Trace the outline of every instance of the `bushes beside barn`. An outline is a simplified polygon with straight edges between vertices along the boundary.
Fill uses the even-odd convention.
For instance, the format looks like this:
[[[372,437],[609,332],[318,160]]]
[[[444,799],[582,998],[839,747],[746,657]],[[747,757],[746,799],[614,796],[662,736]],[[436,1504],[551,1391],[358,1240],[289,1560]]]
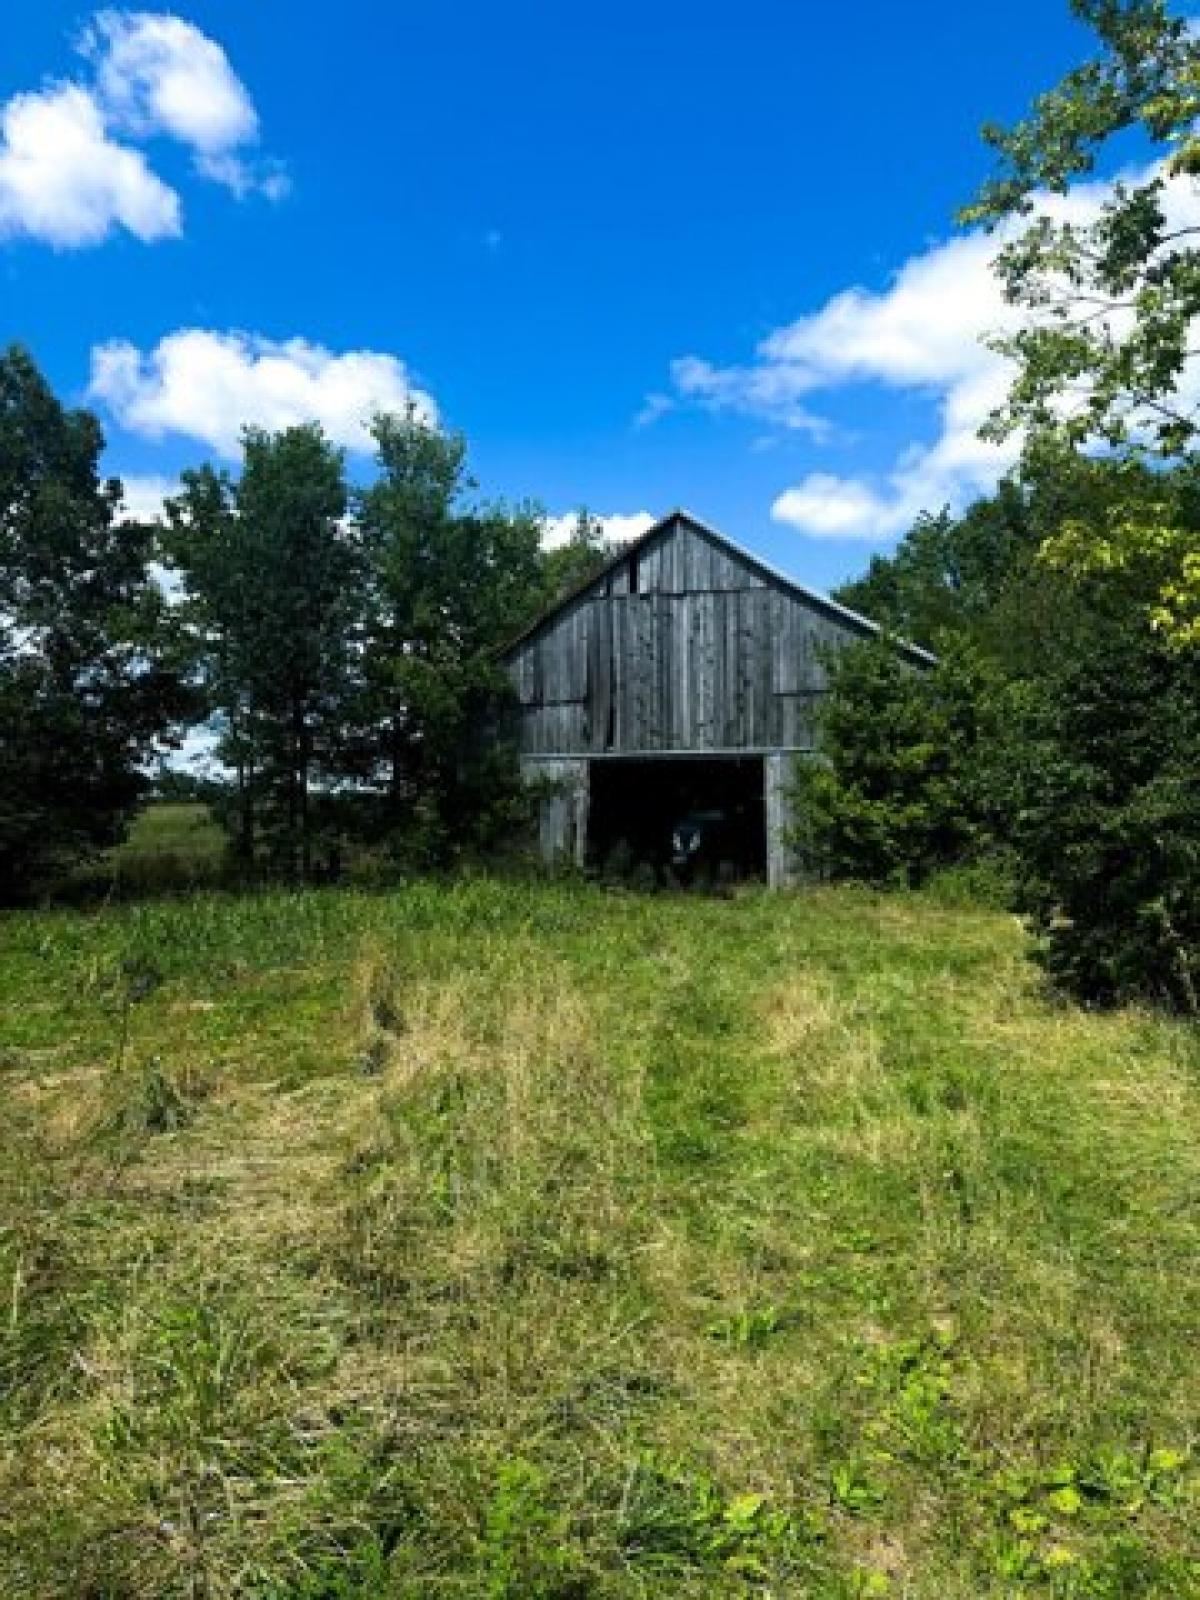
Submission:
[[[1072,510],[1129,494],[1129,475],[1099,464],[1076,469],[1073,479],[1010,484],[959,519],[924,519],[890,558],[876,558],[866,578],[842,592],[899,631],[917,619],[937,619],[930,640],[943,659],[933,672],[913,673],[884,645],[863,645],[830,664],[831,694],[822,716],[823,759],[800,774],[800,847],[811,872],[885,885],[922,886],[940,869],[981,871],[993,882],[998,861],[1010,878],[1009,905],[1029,918],[1047,974],[1070,994],[1094,1005],[1142,999],[1195,1015],[1200,1007],[1200,651],[1155,627],[1153,603],[1162,579],[1150,560],[1077,576],[1054,560],[1054,534]],[[1178,513],[1189,514],[1190,495],[1179,495]]]

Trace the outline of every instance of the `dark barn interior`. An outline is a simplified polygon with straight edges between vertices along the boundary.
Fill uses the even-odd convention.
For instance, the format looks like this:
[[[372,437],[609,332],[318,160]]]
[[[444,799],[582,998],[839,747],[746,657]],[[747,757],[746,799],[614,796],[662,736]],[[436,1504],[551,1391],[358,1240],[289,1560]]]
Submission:
[[[589,865],[598,870],[621,870],[649,866],[660,878],[672,872],[682,880],[713,877],[748,879],[766,877],[766,837],[764,803],[764,765],[761,757],[709,758],[610,758],[591,761],[587,852]]]

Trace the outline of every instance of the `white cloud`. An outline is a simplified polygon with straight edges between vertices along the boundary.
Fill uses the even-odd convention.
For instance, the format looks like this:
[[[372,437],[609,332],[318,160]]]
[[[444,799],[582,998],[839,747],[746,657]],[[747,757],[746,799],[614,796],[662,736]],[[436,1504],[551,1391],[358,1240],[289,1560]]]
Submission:
[[[288,179],[277,161],[249,159],[246,153],[258,140],[258,114],[220,45],[175,15],[110,11],[99,12],[78,46],[93,68],[94,82],[58,82],[11,98],[0,107],[0,239],[25,236],[63,249],[97,245],[120,227],[146,243],[180,235],[181,197],[152,170],[138,143],[162,134],[189,147],[197,172],[242,196],[255,190],[277,200],[288,190]]]
[[[694,355],[679,358],[671,364],[671,379],[679,396],[714,412],[729,411],[751,416],[791,430],[807,432],[819,440],[829,436],[829,424],[801,403],[801,397],[815,387],[808,371],[792,363],[769,359],[744,367],[720,368]],[[638,420],[653,421],[668,408],[660,402],[666,397],[649,396]]]
[[[720,368],[692,355],[672,364],[676,398],[716,410],[737,411],[782,427],[807,429],[820,442],[822,421],[809,409],[816,395],[854,388],[914,392],[932,397],[937,409],[937,432],[932,441],[914,441],[879,476],[861,477],[815,471],[778,495],[771,510],[774,519],[811,536],[882,540],[903,533],[921,511],[960,506],[990,489],[1018,457],[1019,440],[993,444],[979,439],[979,429],[1006,395],[1011,375],[1010,364],[983,341],[1015,328],[1020,313],[1006,302],[992,264],[1007,235],[971,233],[938,244],[909,259],[882,292],[852,287],[763,340],[749,364]],[[1113,188],[1096,182],[1041,204],[1054,218],[1085,224],[1095,219]],[[1170,225],[1200,224],[1200,197],[1190,180],[1169,183],[1165,203]],[[1185,373],[1185,391],[1200,390],[1200,374]]]
[[[98,244],[119,226],[146,242],[178,235],[181,229],[180,197],[151,171],[141,153],[112,141],[95,98],[78,86],[64,85],[10,99],[0,115],[0,237],[25,236],[62,248]]]
[[[887,519],[888,508],[867,484],[825,473],[812,473],[799,486],[783,491],[772,507],[773,518],[819,537],[862,537],[865,530],[877,528]]]
[[[95,62],[98,88],[113,113],[131,133],[142,137],[163,131],[198,150],[214,155],[257,139],[258,116],[246,90],[232,70],[224,49],[194,26],[173,15],[106,10],[98,13],[84,37],[83,51]]]
[[[412,405],[418,417],[433,422],[437,410],[431,396],[413,384],[403,363],[392,355],[364,350],[338,354],[298,337],[279,343],[254,334],[187,329],[168,335],[146,354],[127,341],[115,340],[92,349],[90,397],[105,404],[124,428],[153,439],[174,433],[203,441],[224,456],[237,457],[241,430],[248,423],[274,430],[309,421],[319,422],[332,442],[366,454],[374,449],[367,426],[375,412],[402,412]]]
[[[147,522],[161,520],[164,515],[164,503],[167,498],[178,494],[180,487],[178,479],[155,474],[145,475],[121,475],[123,491],[122,514],[128,521]]]
[[[244,150],[258,142],[259,116],[244,85],[234,72],[223,47],[191,24],[171,14],[106,10],[99,13],[84,34],[81,48],[95,66],[98,94],[116,125],[136,139],[165,134],[192,148],[197,170],[241,195],[257,188],[276,198],[286,189],[286,180],[274,165],[259,173],[244,157]]]
[[[1007,362],[986,350],[978,371],[946,382],[939,404],[939,434],[931,445],[911,444],[879,481],[814,472],[778,496],[771,507],[773,519],[810,536],[882,540],[902,535],[924,511],[936,512],[947,506],[959,510],[974,497],[989,491],[1019,457],[1021,443],[1015,435],[997,445],[979,438],[979,429],[1006,396],[1010,377]]]
[[[661,392],[653,392],[647,395],[634,420],[634,425],[639,428],[651,426],[663,417],[676,409],[677,401],[671,396]]]
[[[644,534],[658,519],[645,510],[637,513],[617,513],[595,516],[594,520],[599,523],[605,538],[611,543],[627,543]],[[570,542],[578,524],[578,511],[544,518],[542,548],[549,550],[559,548]]]

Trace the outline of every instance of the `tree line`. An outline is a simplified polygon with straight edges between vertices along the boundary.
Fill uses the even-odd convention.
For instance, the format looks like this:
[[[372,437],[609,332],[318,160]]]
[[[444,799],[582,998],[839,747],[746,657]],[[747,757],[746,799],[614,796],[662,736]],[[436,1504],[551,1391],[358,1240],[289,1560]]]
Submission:
[[[344,456],[315,425],[245,432],[238,474],[205,465],[186,473],[160,524],[123,517],[121,484],[101,477],[102,431],[94,415],[62,406],[27,352],[15,347],[0,356],[0,897],[10,902],[48,887],[80,861],[118,840],[151,781],[155,763],[197,725],[211,730],[212,753],[232,777],[215,794],[240,869],[304,878],[337,873],[345,844],[365,845],[409,866],[438,867],[497,845],[525,804],[511,750],[482,735],[503,716],[507,687],[495,651],[549,602],[596,570],[610,554],[597,524],[583,513],[568,544],[547,553],[536,507],[492,505],[477,498],[461,440],[408,414],[375,418],[376,472],[365,488],[350,483]]]

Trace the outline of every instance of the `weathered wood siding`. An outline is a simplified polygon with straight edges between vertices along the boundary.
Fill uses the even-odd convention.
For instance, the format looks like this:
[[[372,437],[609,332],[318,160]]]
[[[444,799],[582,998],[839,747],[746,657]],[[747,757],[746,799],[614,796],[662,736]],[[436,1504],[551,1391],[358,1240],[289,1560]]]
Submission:
[[[675,518],[659,534],[550,618],[510,652],[508,664],[519,702],[518,745],[524,756],[550,756],[812,749],[815,706],[827,688],[822,649],[861,636],[837,616],[781,583],[773,583],[747,562],[684,518]]]
[[[536,758],[522,762],[523,775],[528,782],[536,782],[542,789],[537,818],[539,855],[549,864],[569,864],[582,869],[585,863],[590,791],[588,762],[584,760],[550,760]]]
[[[803,755],[777,752],[764,757],[764,794],[767,880],[769,887],[780,888],[795,884],[802,878],[801,863],[790,836],[795,823],[792,796],[797,779],[796,764],[810,758]]]

